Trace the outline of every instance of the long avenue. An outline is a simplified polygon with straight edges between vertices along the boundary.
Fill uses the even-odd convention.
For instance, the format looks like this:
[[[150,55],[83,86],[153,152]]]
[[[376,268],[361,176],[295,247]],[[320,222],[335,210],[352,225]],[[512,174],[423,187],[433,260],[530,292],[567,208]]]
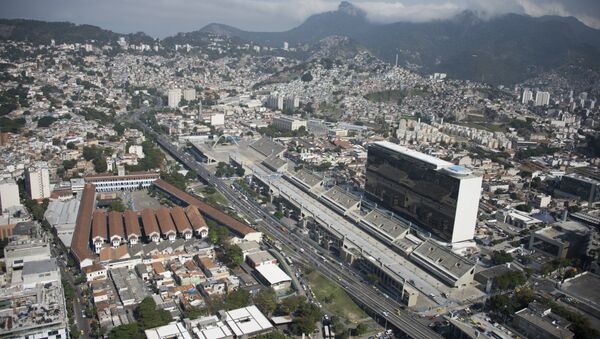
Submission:
[[[296,234],[282,231],[285,227],[282,223],[267,212],[257,203],[252,199],[241,199],[236,192],[220,179],[212,175],[190,155],[181,151],[165,137],[157,133],[144,123],[136,119],[135,122],[154,136],[159,144],[175,158],[191,170],[195,171],[203,180],[212,185],[218,190],[238,208],[241,213],[257,221],[255,227],[265,231],[284,243],[304,259],[309,261],[320,273],[337,282],[352,296],[360,303],[367,307],[407,336],[413,338],[440,338],[440,336],[429,328],[421,323],[409,313],[401,309],[402,305],[391,298],[385,297],[378,292],[371,286],[366,283],[354,272],[344,265],[335,264],[336,260],[323,261],[318,253],[319,249],[312,244]]]

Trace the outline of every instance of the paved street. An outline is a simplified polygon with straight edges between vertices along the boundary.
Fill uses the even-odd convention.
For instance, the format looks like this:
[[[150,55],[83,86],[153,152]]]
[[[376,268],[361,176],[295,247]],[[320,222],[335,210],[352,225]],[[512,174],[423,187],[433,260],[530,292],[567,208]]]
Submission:
[[[322,274],[341,285],[349,294],[355,297],[358,302],[374,312],[408,336],[414,338],[439,338],[440,336],[429,328],[421,323],[412,315],[401,309],[402,305],[394,300],[385,297],[368,284],[362,281],[360,277],[346,266],[337,264],[337,259],[329,257],[328,262],[323,262],[317,253],[318,249],[301,237],[295,234],[281,231],[284,227],[279,220],[263,210],[261,206],[251,198],[245,199],[240,199],[237,192],[221,180],[212,175],[190,155],[179,150],[169,140],[153,131],[140,121],[135,121],[156,137],[159,144],[187,167],[195,172],[207,182],[219,190],[240,212],[254,220],[258,220],[256,227],[269,233],[279,240],[284,242],[296,252],[288,254],[294,258],[302,258],[312,264]]]

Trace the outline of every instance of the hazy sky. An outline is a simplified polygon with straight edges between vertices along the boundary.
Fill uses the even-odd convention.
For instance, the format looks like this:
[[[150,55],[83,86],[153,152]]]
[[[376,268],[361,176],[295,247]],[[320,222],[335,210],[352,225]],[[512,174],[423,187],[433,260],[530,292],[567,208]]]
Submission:
[[[296,26],[312,14],[336,9],[340,1],[336,0],[0,0],[0,17],[9,18],[26,18],[53,21],[68,21],[80,24],[86,23],[123,33],[142,31],[156,37],[163,37],[177,33],[196,30],[212,22],[223,23],[247,30],[264,31],[275,31],[286,30]],[[533,16],[548,15],[575,16],[589,26],[600,29],[600,0],[391,0],[358,0],[350,2],[365,10],[369,19],[376,22],[409,21],[425,21],[441,18],[446,18],[466,9],[477,10],[484,17],[492,17],[499,14],[510,13],[525,13]]]

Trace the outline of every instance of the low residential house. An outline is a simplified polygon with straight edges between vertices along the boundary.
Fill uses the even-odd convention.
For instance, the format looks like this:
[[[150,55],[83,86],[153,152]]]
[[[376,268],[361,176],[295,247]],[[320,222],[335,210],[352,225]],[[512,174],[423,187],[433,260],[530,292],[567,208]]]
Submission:
[[[224,281],[213,279],[209,279],[201,284],[200,285],[202,294],[207,297],[220,296],[226,294],[227,289]]]
[[[107,278],[107,272],[106,268],[101,265],[97,263],[92,264],[94,265],[87,266],[83,268],[83,272],[86,276],[86,281],[90,282],[96,280],[103,280]]]

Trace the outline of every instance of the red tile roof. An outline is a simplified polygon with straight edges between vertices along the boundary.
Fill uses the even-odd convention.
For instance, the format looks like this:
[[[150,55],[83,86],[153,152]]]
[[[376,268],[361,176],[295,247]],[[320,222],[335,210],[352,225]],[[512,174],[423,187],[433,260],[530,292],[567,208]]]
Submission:
[[[135,212],[130,210],[126,210],[123,214],[125,223],[125,230],[126,228],[127,237],[134,235],[140,238],[141,234],[140,226],[138,218],[138,213]]]
[[[178,233],[190,232],[191,233],[192,232],[192,228],[189,221],[188,220],[182,207],[176,206],[171,209],[171,215]]]
[[[170,233],[175,233],[176,231],[175,226],[172,219],[168,208],[164,207],[162,207],[157,209],[156,214],[161,232],[164,236]]]
[[[124,238],[125,236],[125,231],[123,221],[123,217],[122,213],[116,211],[112,211],[108,213],[109,233],[109,237],[111,238],[115,236],[120,236],[118,237]]]
[[[101,210],[96,210],[93,212],[92,225],[92,239],[98,238],[107,239],[107,216],[105,212]]]
[[[197,207],[192,205],[190,205],[185,208],[185,212],[190,223],[192,227],[195,231],[200,229],[203,228],[207,228],[207,226],[206,222],[200,213]]]
[[[143,210],[141,214],[142,218],[142,223],[145,235],[150,237],[153,233],[160,234],[160,233],[154,211],[151,209],[147,208]]]
[[[86,184],[84,187],[77,217],[71,245],[71,252],[80,264],[84,259],[93,259],[94,255],[89,246],[89,242],[91,227],[92,217],[95,201],[95,186],[92,184]]]
[[[210,218],[226,226],[231,230],[240,235],[245,236],[250,233],[256,232],[255,230],[221,211],[205,203],[182,190],[168,183],[161,179],[154,181],[155,186],[172,195],[178,199],[190,205],[196,206],[201,212]]]

